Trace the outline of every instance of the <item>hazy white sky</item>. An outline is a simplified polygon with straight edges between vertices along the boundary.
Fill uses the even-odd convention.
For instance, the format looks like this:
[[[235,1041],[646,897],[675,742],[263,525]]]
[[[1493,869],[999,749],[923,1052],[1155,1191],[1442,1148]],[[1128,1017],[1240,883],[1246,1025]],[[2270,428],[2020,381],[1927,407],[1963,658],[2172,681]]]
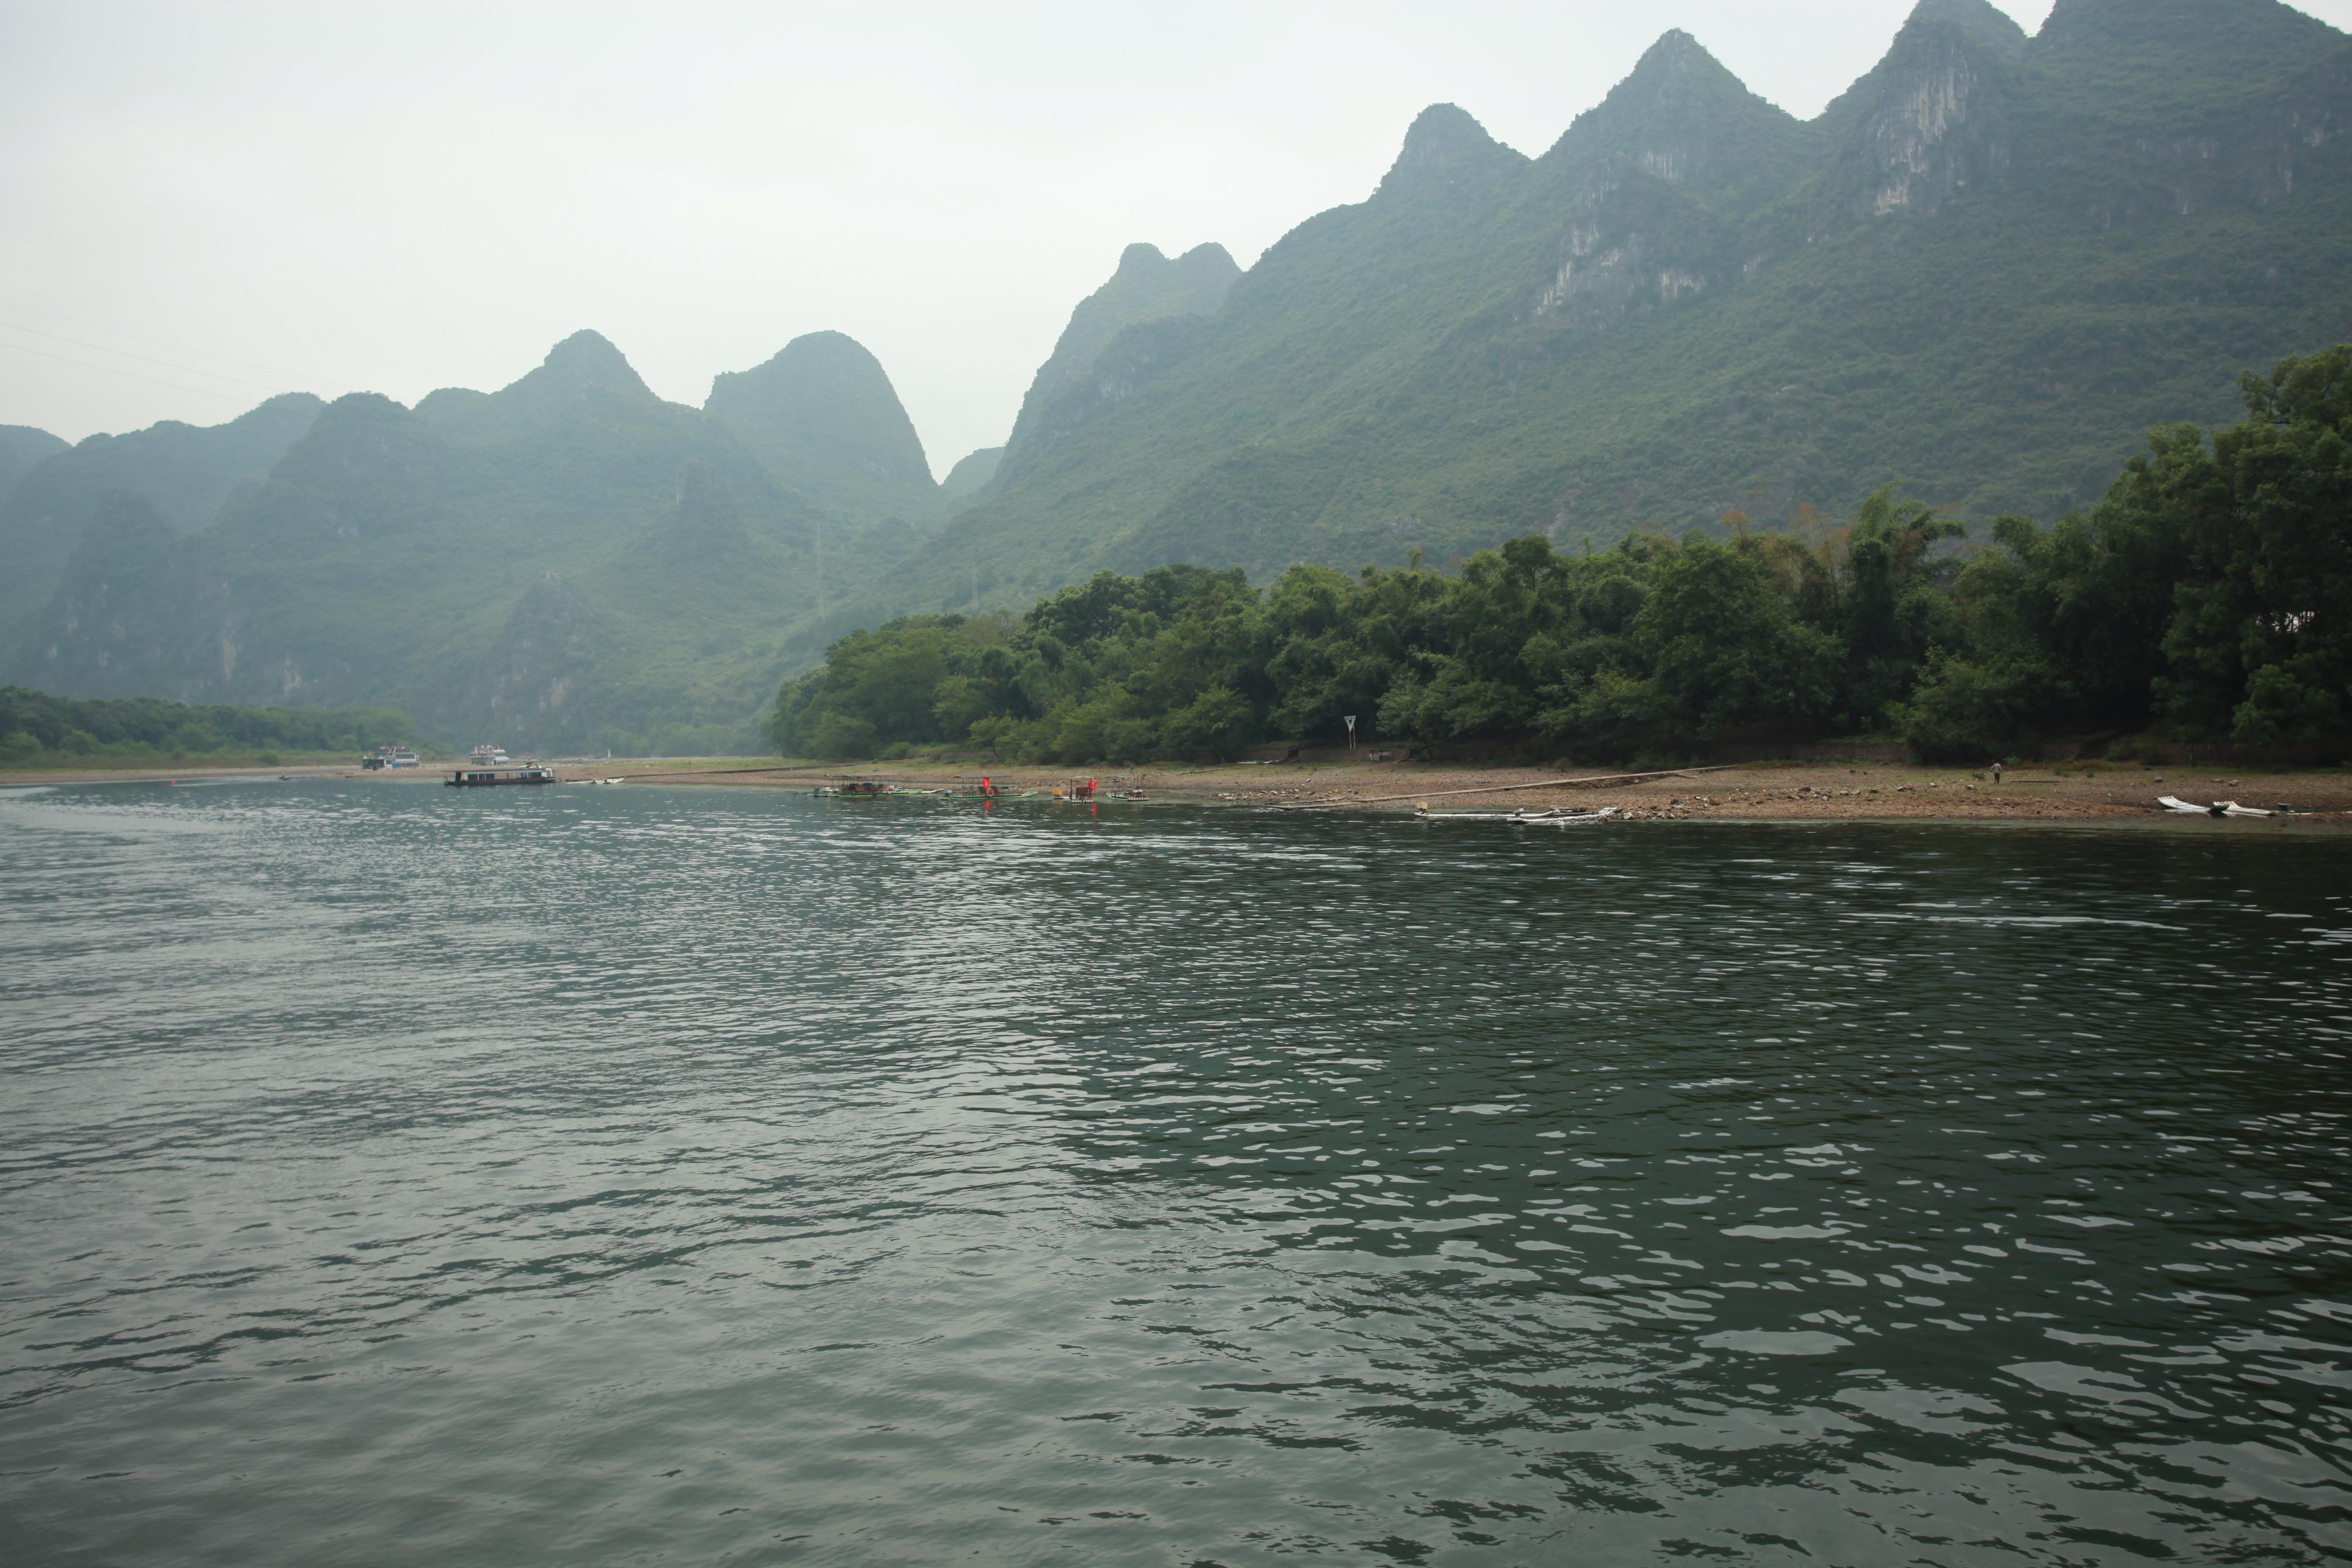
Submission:
[[[940,472],[971,447],[999,443],[1073,304],[1107,277],[1125,244],[1223,242],[1244,266],[1297,221],[1370,193],[1421,107],[1457,101],[1510,145],[1539,153],[1669,26],[1688,29],[1765,98],[1809,117],[1880,57],[1913,0],[1267,0],[1171,4],[331,4],[0,2],[0,419],[75,437],[173,418],[216,424],[275,390],[379,391],[408,403],[438,385],[501,386],[583,325],[613,338],[661,395],[698,405],[715,373],[755,364],[805,331],[845,331],[882,359]],[[2307,0],[2305,10],[2352,27],[2352,0]],[[1996,0],[2032,31],[2052,0]]]

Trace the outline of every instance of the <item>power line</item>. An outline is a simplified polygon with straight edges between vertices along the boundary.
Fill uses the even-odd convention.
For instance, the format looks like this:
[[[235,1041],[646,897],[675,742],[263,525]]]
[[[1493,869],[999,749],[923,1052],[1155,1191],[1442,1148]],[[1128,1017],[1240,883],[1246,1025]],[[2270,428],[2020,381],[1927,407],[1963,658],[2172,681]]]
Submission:
[[[107,365],[90,363],[16,343],[0,342],[0,348],[10,349],[58,362],[141,380],[160,385],[241,404],[244,400],[241,396],[211,389],[197,388]]]
[[[0,301],[0,307],[19,314],[34,314],[100,334],[122,337],[184,353],[214,358],[266,373],[289,381],[315,384],[323,378],[296,374],[281,367],[218,353],[212,350],[115,328],[35,307],[20,300]]]
[[[250,381],[241,377],[158,359],[150,356],[112,349],[104,345],[88,342],[37,329],[26,328],[13,322],[0,321],[0,328],[40,336],[54,342],[131,359],[186,373],[231,382],[273,394],[281,391],[282,387]]]

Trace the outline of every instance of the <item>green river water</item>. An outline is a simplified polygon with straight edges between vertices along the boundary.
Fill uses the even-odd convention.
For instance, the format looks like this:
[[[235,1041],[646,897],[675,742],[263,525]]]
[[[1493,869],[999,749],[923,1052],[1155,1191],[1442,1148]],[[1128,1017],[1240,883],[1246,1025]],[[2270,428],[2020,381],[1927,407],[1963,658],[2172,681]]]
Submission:
[[[0,1553],[10,1564],[1037,1563],[2299,1563],[2352,1559],[2352,847],[2235,823],[2160,833],[1666,824],[1550,829],[1188,807],[824,802],[799,794],[660,787],[477,791],[324,781],[58,788],[0,796]]]

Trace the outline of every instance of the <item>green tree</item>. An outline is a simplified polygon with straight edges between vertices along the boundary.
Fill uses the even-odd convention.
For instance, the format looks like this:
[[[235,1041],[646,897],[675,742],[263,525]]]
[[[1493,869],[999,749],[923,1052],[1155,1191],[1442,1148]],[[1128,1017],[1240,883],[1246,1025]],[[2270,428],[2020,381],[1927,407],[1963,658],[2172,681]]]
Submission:
[[[2241,382],[2249,416],[2216,436],[2209,462],[2197,466],[2185,495],[2189,557],[2163,647],[2171,668],[2164,690],[2168,711],[2192,728],[2261,747],[2340,743],[2346,730],[2345,693],[2352,685],[2352,345],[2284,361],[2266,377],[2249,373]]]
[[[1652,590],[1633,625],[1634,637],[1649,659],[1659,693],[1685,734],[1710,740],[1736,728],[1769,722],[1802,731],[1819,721],[1830,698],[1833,645],[1827,636],[1800,624],[1769,573],[1752,554],[1696,539],[1660,563]]]

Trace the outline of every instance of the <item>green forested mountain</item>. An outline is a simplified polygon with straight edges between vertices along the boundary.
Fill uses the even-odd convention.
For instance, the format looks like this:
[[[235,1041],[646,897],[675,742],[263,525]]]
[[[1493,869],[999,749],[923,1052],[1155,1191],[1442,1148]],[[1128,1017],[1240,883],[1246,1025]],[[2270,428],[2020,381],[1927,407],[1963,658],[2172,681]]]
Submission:
[[[943,517],[943,501],[919,438],[883,368],[864,347],[842,333],[826,331],[796,338],[770,361],[751,370],[717,376],[704,409],[731,432],[741,446],[786,486],[845,516],[869,522],[894,522],[917,531],[928,530]]]
[[[29,687],[77,697],[152,696],[248,705],[396,703],[434,731],[538,748],[715,746],[742,740],[764,693],[797,658],[785,640],[794,624],[822,625],[832,601],[868,584],[903,544],[906,530],[847,516],[788,488],[712,416],[656,398],[609,342],[586,331],[558,344],[541,366],[499,392],[437,391],[411,410],[379,396],[354,394],[326,407],[259,481],[232,494],[207,528],[175,528],[146,486],[121,483],[87,509],[45,607],[19,626],[7,673]],[[17,496],[44,482],[58,458],[19,482]]]
[[[184,531],[206,525],[238,487],[257,483],[309,428],[323,405],[309,394],[290,394],[270,399],[234,421],[214,427],[195,427],[172,420],[123,436],[94,436],[68,449],[46,451],[0,494],[0,650],[7,647],[25,622],[48,600],[94,507],[110,489],[146,494],[168,525]]]
[[[1518,533],[1606,545],[1633,528],[1714,528],[1733,510],[1768,525],[1843,514],[1887,480],[1979,522],[2007,510],[2049,517],[2093,499],[2154,425],[2226,414],[2237,369],[2352,334],[2352,39],[2273,0],[2063,0],[2033,38],[1984,0],[1924,0],[1877,67],[1814,121],[1801,122],[1752,95],[1687,35],[1668,33],[1610,96],[1533,161],[1502,147],[1451,105],[1424,112],[1376,193],[1293,229],[1235,283],[1218,314],[1127,328],[1055,404],[1056,440],[1024,461],[1017,437],[997,483],[867,609],[958,609],[1021,602],[1095,570],[1185,561],[1271,575],[1293,562],[1395,562],[1418,544],[1442,561]]]

